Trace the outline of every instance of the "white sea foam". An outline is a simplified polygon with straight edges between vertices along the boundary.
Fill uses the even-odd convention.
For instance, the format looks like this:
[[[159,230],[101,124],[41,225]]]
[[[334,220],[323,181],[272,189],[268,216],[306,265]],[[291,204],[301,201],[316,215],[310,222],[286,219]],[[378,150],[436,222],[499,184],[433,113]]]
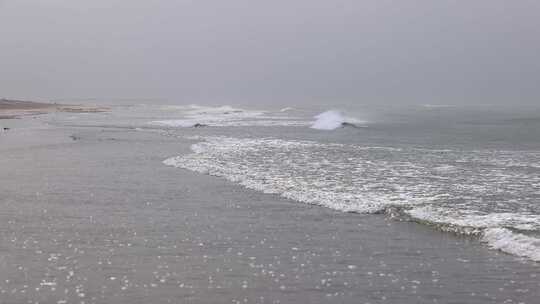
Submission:
[[[511,227],[518,230],[535,232],[540,231],[540,215],[513,213],[496,213],[482,214],[469,210],[459,210],[447,208],[440,208],[432,206],[422,206],[405,211],[415,219],[427,222],[433,224],[442,225],[443,229],[469,234],[475,234],[482,235],[482,241],[488,244],[489,247],[498,250],[514,255],[528,258],[535,261],[540,261],[540,239],[515,232],[503,227]]]
[[[499,212],[483,214],[473,210],[451,208],[447,208],[432,206],[422,206],[405,211],[414,218],[436,224],[451,225],[462,227],[468,227],[480,229],[502,227],[512,227],[516,229],[533,231],[540,230],[540,215],[526,214],[506,212]]]
[[[404,213],[419,221],[442,226],[443,229],[479,235],[492,229],[507,228],[534,233],[540,232],[540,216],[538,211],[531,210],[540,191],[540,177],[533,167],[509,167],[492,160],[509,158],[520,159],[525,152],[494,152],[439,150],[318,143],[311,141],[289,141],[277,139],[242,139],[226,137],[198,137],[193,139],[203,141],[192,145],[193,153],[167,159],[164,164],[207,174],[222,177],[251,189],[279,195],[296,201],[323,206],[347,212],[373,213],[387,211],[394,215],[394,210],[398,210],[398,215]],[[529,253],[517,254],[530,257],[536,252],[529,246]],[[499,242],[493,248],[510,251]],[[536,163],[535,155],[528,154],[530,164]]]
[[[240,126],[305,126],[309,124],[307,120],[302,120],[301,118],[284,116],[281,112],[272,113],[267,111],[249,110],[225,106],[213,107],[193,105],[187,106],[166,106],[161,108],[172,113],[177,113],[181,118],[150,121],[149,124],[159,126],[178,128],[200,126],[217,126],[221,127]]]
[[[453,173],[457,171],[458,170],[455,166],[449,165],[443,165],[433,168],[436,171],[442,173]]]
[[[540,239],[533,237],[513,232],[508,229],[502,228],[491,228],[485,230],[482,241],[488,244],[488,246],[494,249],[518,256],[527,258],[540,263]]]
[[[351,212],[373,213],[381,211],[391,205],[422,203],[422,198],[411,197],[404,193],[382,193],[363,191],[369,187],[380,188],[380,182],[364,185],[364,189],[343,185],[328,177],[332,174],[343,177],[343,170],[349,165],[335,160],[328,160],[329,156],[324,153],[313,153],[311,158],[306,157],[305,151],[325,147],[325,145],[307,141],[286,141],[275,139],[240,139],[217,137],[212,137],[203,142],[192,145],[193,154],[175,157],[165,160],[164,164],[216,176],[220,176],[249,188],[268,193],[278,194],[286,198],[301,202],[323,206],[342,211]],[[385,147],[374,147],[379,150]]]
[[[154,125],[172,127],[176,127],[174,128],[181,127],[192,127],[198,124],[199,123],[195,120],[184,120],[178,119],[180,120],[164,120],[152,121],[150,124]]]
[[[203,120],[186,120],[181,119],[177,120],[165,120],[153,121],[148,124],[159,126],[169,127],[176,128],[187,128],[197,126],[225,127],[236,127],[259,126],[267,127],[276,126],[305,126],[309,123],[302,121],[297,121],[293,120],[289,121],[280,119],[270,119],[248,120],[235,120],[229,121],[223,120],[219,121]]]
[[[347,117],[341,112],[335,110],[331,110],[322,113],[315,116],[316,121],[311,125],[311,128],[321,130],[333,130],[337,128],[341,127],[348,123],[348,124],[355,125],[363,123],[364,122],[355,118]]]

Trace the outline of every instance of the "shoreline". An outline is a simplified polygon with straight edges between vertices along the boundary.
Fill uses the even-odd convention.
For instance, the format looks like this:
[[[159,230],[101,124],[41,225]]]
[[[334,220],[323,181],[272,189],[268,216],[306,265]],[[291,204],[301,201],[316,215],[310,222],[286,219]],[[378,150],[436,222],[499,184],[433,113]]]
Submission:
[[[30,116],[46,114],[54,112],[86,113],[93,113],[106,112],[110,110],[108,107],[97,106],[64,104],[36,102],[22,100],[0,99],[0,119],[18,119],[26,116]]]
[[[438,231],[413,222],[389,220],[386,216],[349,213],[301,203],[278,196],[244,188],[225,179],[163,165],[162,161],[170,156],[190,153],[193,140],[168,136],[152,131],[52,124],[45,128],[24,128],[29,125],[36,126],[59,118],[51,115],[44,120],[21,117],[19,130],[3,138],[0,147],[0,193],[4,194],[0,202],[0,240],[3,245],[0,257],[0,299],[9,303],[37,302],[138,303],[305,303],[440,303],[452,301],[459,303],[534,303],[540,294],[536,263],[490,249],[471,238]],[[185,134],[201,132],[186,128]]]

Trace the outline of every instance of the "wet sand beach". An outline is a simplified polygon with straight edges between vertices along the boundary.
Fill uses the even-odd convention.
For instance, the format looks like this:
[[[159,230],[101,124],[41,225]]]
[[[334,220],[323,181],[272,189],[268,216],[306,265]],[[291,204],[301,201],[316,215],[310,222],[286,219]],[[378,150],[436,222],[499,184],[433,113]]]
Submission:
[[[218,1],[126,1],[0,1],[0,304],[90,304],[247,303],[456,304],[540,304],[540,38],[540,1],[307,1]]]
[[[226,180],[165,166],[161,162],[171,156],[189,152],[190,140],[162,136],[158,132],[102,127],[57,127],[23,118],[17,121],[17,127],[0,136],[0,303],[532,303],[536,303],[540,297],[540,274],[536,263],[488,249],[476,239],[438,231],[412,222],[395,221],[384,216],[347,213],[295,202],[273,195],[247,190]]]
[[[84,113],[90,113],[103,112],[109,110],[105,107],[100,107],[84,105],[73,105],[52,103],[48,103],[18,100],[0,99],[0,119],[15,119],[20,117],[44,114],[54,112]]]

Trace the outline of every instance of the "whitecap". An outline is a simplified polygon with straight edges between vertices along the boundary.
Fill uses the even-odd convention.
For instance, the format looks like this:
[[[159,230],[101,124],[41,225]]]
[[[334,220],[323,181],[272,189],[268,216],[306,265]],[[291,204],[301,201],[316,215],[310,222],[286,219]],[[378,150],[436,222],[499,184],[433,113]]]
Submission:
[[[203,140],[191,146],[193,153],[165,159],[164,164],[197,172],[221,177],[250,189],[277,195],[300,202],[322,206],[346,212],[371,213],[386,213],[392,216],[405,216],[425,224],[437,226],[442,230],[479,236],[491,229],[501,228],[538,233],[540,229],[540,214],[532,208],[531,201],[540,190],[540,178],[534,170],[491,165],[484,165],[486,159],[497,159],[508,157],[508,152],[448,151],[423,149],[319,143],[314,141],[286,140],[270,138],[257,139],[249,138],[243,139],[227,137],[198,137],[192,140]],[[525,152],[514,152],[513,157],[519,158]],[[529,252],[525,256],[534,256]]]
[[[449,208],[430,206],[423,206],[404,211],[415,219],[435,224],[448,225],[452,225],[458,227],[469,227],[479,229],[505,227],[510,227],[521,230],[526,230],[531,231],[540,230],[540,215],[526,214],[507,212],[495,212],[486,214],[482,214],[476,211],[472,210],[453,208]]]
[[[192,105],[186,106],[166,106],[162,107],[163,110],[178,114],[179,118],[155,120],[147,123],[152,125],[176,128],[181,128],[199,126],[233,127],[256,126],[307,126],[309,121],[296,117],[288,117],[281,113],[274,113],[266,111],[241,109],[225,105],[216,107]]]
[[[483,235],[482,239],[490,248],[502,251],[514,255],[527,258],[540,263],[540,239],[533,237],[513,232],[508,229],[502,228],[492,228],[490,229],[486,229]]]
[[[363,121],[353,118],[345,116],[342,112],[335,110],[330,110],[319,114],[314,117],[316,120],[311,126],[311,128],[321,130],[333,130],[342,127],[346,125],[357,126],[360,124],[364,123]]]

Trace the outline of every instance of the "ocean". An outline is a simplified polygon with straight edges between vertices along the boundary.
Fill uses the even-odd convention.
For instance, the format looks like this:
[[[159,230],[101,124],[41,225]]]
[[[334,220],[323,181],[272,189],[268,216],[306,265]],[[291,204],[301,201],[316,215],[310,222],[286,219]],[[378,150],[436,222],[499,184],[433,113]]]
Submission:
[[[53,113],[0,122],[7,130],[0,135],[0,303],[457,303],[536,303],[539,296],[540,226],[540,110],[493,106],[419,105],[392,107],[347,104],[310,106],[280,105],[165,105],[149,104],[110,105],[110,111],[99,113]]]
[[[475,236],[488,247],[540,262],[540,111],[534,108],[516,109],[486,105],[462,106],[427,104],[392,108],[344,105],[326,109],[322,106],[273,108],[270,104],[260,108],[226,106],[176,105],[140,105],[116,107],[112,112],[86,118],[63,117],[54,119],[56,123],[132,128],[144,132],[158,132],[164,136],[186,139],[193,142],[190,153],[175,155],[163,160],[163,164],[223,178],[246,188],[277,195],[301,203],[316,205],[339,211],[370,214],[383,213],[397,220],[413,221],[439,230]]]

